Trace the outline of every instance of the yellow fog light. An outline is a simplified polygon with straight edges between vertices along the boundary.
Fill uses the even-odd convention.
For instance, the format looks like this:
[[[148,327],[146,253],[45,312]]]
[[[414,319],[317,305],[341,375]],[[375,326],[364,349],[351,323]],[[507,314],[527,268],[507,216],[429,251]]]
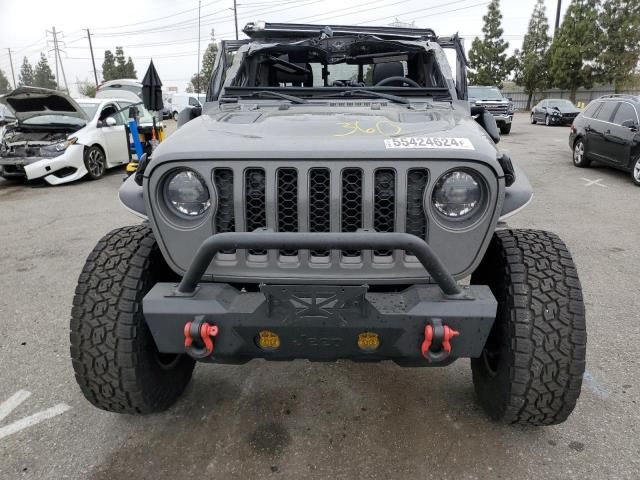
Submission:
[[[369,332],[365,332],[358,335],[358,346],[361,350],[368,351],[373,351],[377,349],[380,345],[380,339],[378,333]]]
[[[279,336],[275,333],[267,330],[259,331],[258,340],[258,345],[261,349],[266,350],[277,350],[280,346],[280,340]]]

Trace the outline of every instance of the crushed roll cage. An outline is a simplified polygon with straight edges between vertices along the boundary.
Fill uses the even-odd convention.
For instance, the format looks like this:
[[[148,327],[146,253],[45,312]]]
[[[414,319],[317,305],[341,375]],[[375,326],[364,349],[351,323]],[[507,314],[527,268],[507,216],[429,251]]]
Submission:
[[[208,88],[206,102],[219,100],[226,78],[226,74],[233,61],[233,54],[246,45],[256,42],[267,44],[291,43],[297,41],[314,40],[318,42],[327,38],[346,37],[359,37],[364,40],[369,36],[371,40],[384,41],[412,41],[435,42],[442,48],[454,50],[457,62],[455,72],[455,87],[458,100],[467,100],[467,77],[466,70],[468,63],[465,53],[462,39],[456,34],[448,37],[438,37],[432,29],[385,27],[377,27],[295,24],[257,22],[247,24],[243,31],[249,38],[241,40],[222,40]]]

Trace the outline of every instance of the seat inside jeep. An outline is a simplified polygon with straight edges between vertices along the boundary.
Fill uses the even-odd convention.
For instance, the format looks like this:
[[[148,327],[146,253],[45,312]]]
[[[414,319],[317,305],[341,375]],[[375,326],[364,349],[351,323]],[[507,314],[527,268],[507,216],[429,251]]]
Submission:
[[[435,57],[435,51],[417,45],[376,39],[342,38],[343,44],[326,42],[326,44],[286,43],[262,47],[248,53],[231,85],[241,87],[374,87],[381,83],[388,87],[401,87],[446,88],[446,83]],[[402,78],[414,81],[411,83],[403,82]]]

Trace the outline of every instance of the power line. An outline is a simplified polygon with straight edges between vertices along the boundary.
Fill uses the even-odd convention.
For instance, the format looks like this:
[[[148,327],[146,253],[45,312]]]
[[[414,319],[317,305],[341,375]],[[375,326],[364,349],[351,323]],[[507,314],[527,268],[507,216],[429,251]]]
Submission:
[[[94,30],[106,30],[132,26],[151,23],[159,20],[163,20],[169,18],[173,18],[182,14],[198,10],[198,8],[192,8],[190,9],[184,10],[177,12],[175,12],[169,15],[158,17],[152,19],[148,19],[128,24],[123,24],[105,27],[93,27]],[[217,3],[224,0],[217,0],[201,6],[204,8]]]
[[[456,1],[443,3],[424,8],[396,14],[393,16],[402,16],[404,15],[409,16],[413,19],[425,18],[425,16],[421,17],[414,17],[413,14],[425,11],[429,11],[443,7],[454,5],[462,3],[469,1],[470,0],[458,0]],[[359,25],[381,21],[387,20],[391,17],[385,16],[371,20],[360,22]],[[462,10],[470,8],[473,8],[478,5],[476,4],[468,6],[462,7],[455,9],[437,13],[437,14],[444,13],[448,13]],[[483,4],[490,3],[485,1]]]
[[[103,38],[124,35],[141,35],[159,33],[163,33],[180,30],[190,29],[196,26],[197,20],[192,19],[174,23],[153,27],[146,29],[133,30],[124,32],[115,32],[96,34],[93,36]],[[282,6],[289,5],[289,7],[280,9],[272,10],[273,6],[267,8],[263,7],[243,13],[246,15],[253,14],[267,14],[276,13],[293,8],[297,8],[310,5],[316,3],[324,2],[326,0],[287,0],[277,4]],[[234,14],[213,19],[209,22],[203,22],[201,26],[212,26],[220,23],[224,21],[234,19]],[[232,8],[226,8],[206,15],[202,15],[202,19],[210,17],[215,17],[225,12],[233,10]]]
[[[431,15],[427,15],[420,17],[415,18],[415,20],[418,20],[432,16],[436,16],[448,13],[451,13],[455,12],[469,9],[487,5],[491,2],[487,1],[483,1],[485,2],[481,2],[471,5],[454,9],[446,10],[441,12],[437,12]],[[452,4],[454,3],[450,3],[450,5]]]
[[[386,8],[403,3],[406,3],[411,0],[399,0],[392,3],[386,3],[390,0],[378,0],[371,2],[368,1],[340,9],[331,13],[337,13],[342,12],[342,15],[337,15],[329,16],[328,19],[336,18],[345,15],[350,15],[354,13],[358,13],[362,11],[368,11],[373,5],[380,3],[384,3],[376,8]],[[305,22],[309,22],[313,19],[317,19],[317,17],[326,17],[326,13],[309,16],[296,18],[291,20],[287,20],[287,22],[295,22],[301,20]],[[348,10],[352,10],[366,5],[368,7],[365,9],[354,12],[344,13]],[[322,21],[325,19],[312,20],[315,21]]]

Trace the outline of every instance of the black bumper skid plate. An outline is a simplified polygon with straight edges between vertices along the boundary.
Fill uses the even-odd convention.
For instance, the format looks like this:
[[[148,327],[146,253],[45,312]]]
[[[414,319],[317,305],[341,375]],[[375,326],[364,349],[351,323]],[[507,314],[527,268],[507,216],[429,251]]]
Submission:
[[[371,293],[366,286],[331,286],[261,285],[261,292],[244,292],[226,284],[202,282],[192,296],[175,296],[175,284],[159,283],[144,297],[143,307],[145,318],[161,353],[185,353],[183,326],[201,314],[208,323],[218,325],[219,329],[214,352],[208,361],[226,363],[238,363],[254,358],[285,360],[300,358],[330,362],[342,358],[367,361],[391,360],[430,364],[422,357],[420,349],[425,327],[431,319],[437,318],[461,334],[452,341],[452,358],[480,356],[496,315],[497,303],[487,286],[466,286],[468,296],[458,299],[445,296],[437,285],[416,285],[398,293]],[[280,339],[280,347],[271,351],[261,350],[256,340],[260,332],[265,330],[276,333]],[[357,346],[358,335],[365,332],[378,334],[381,344],[375,351],[363,351]]]

